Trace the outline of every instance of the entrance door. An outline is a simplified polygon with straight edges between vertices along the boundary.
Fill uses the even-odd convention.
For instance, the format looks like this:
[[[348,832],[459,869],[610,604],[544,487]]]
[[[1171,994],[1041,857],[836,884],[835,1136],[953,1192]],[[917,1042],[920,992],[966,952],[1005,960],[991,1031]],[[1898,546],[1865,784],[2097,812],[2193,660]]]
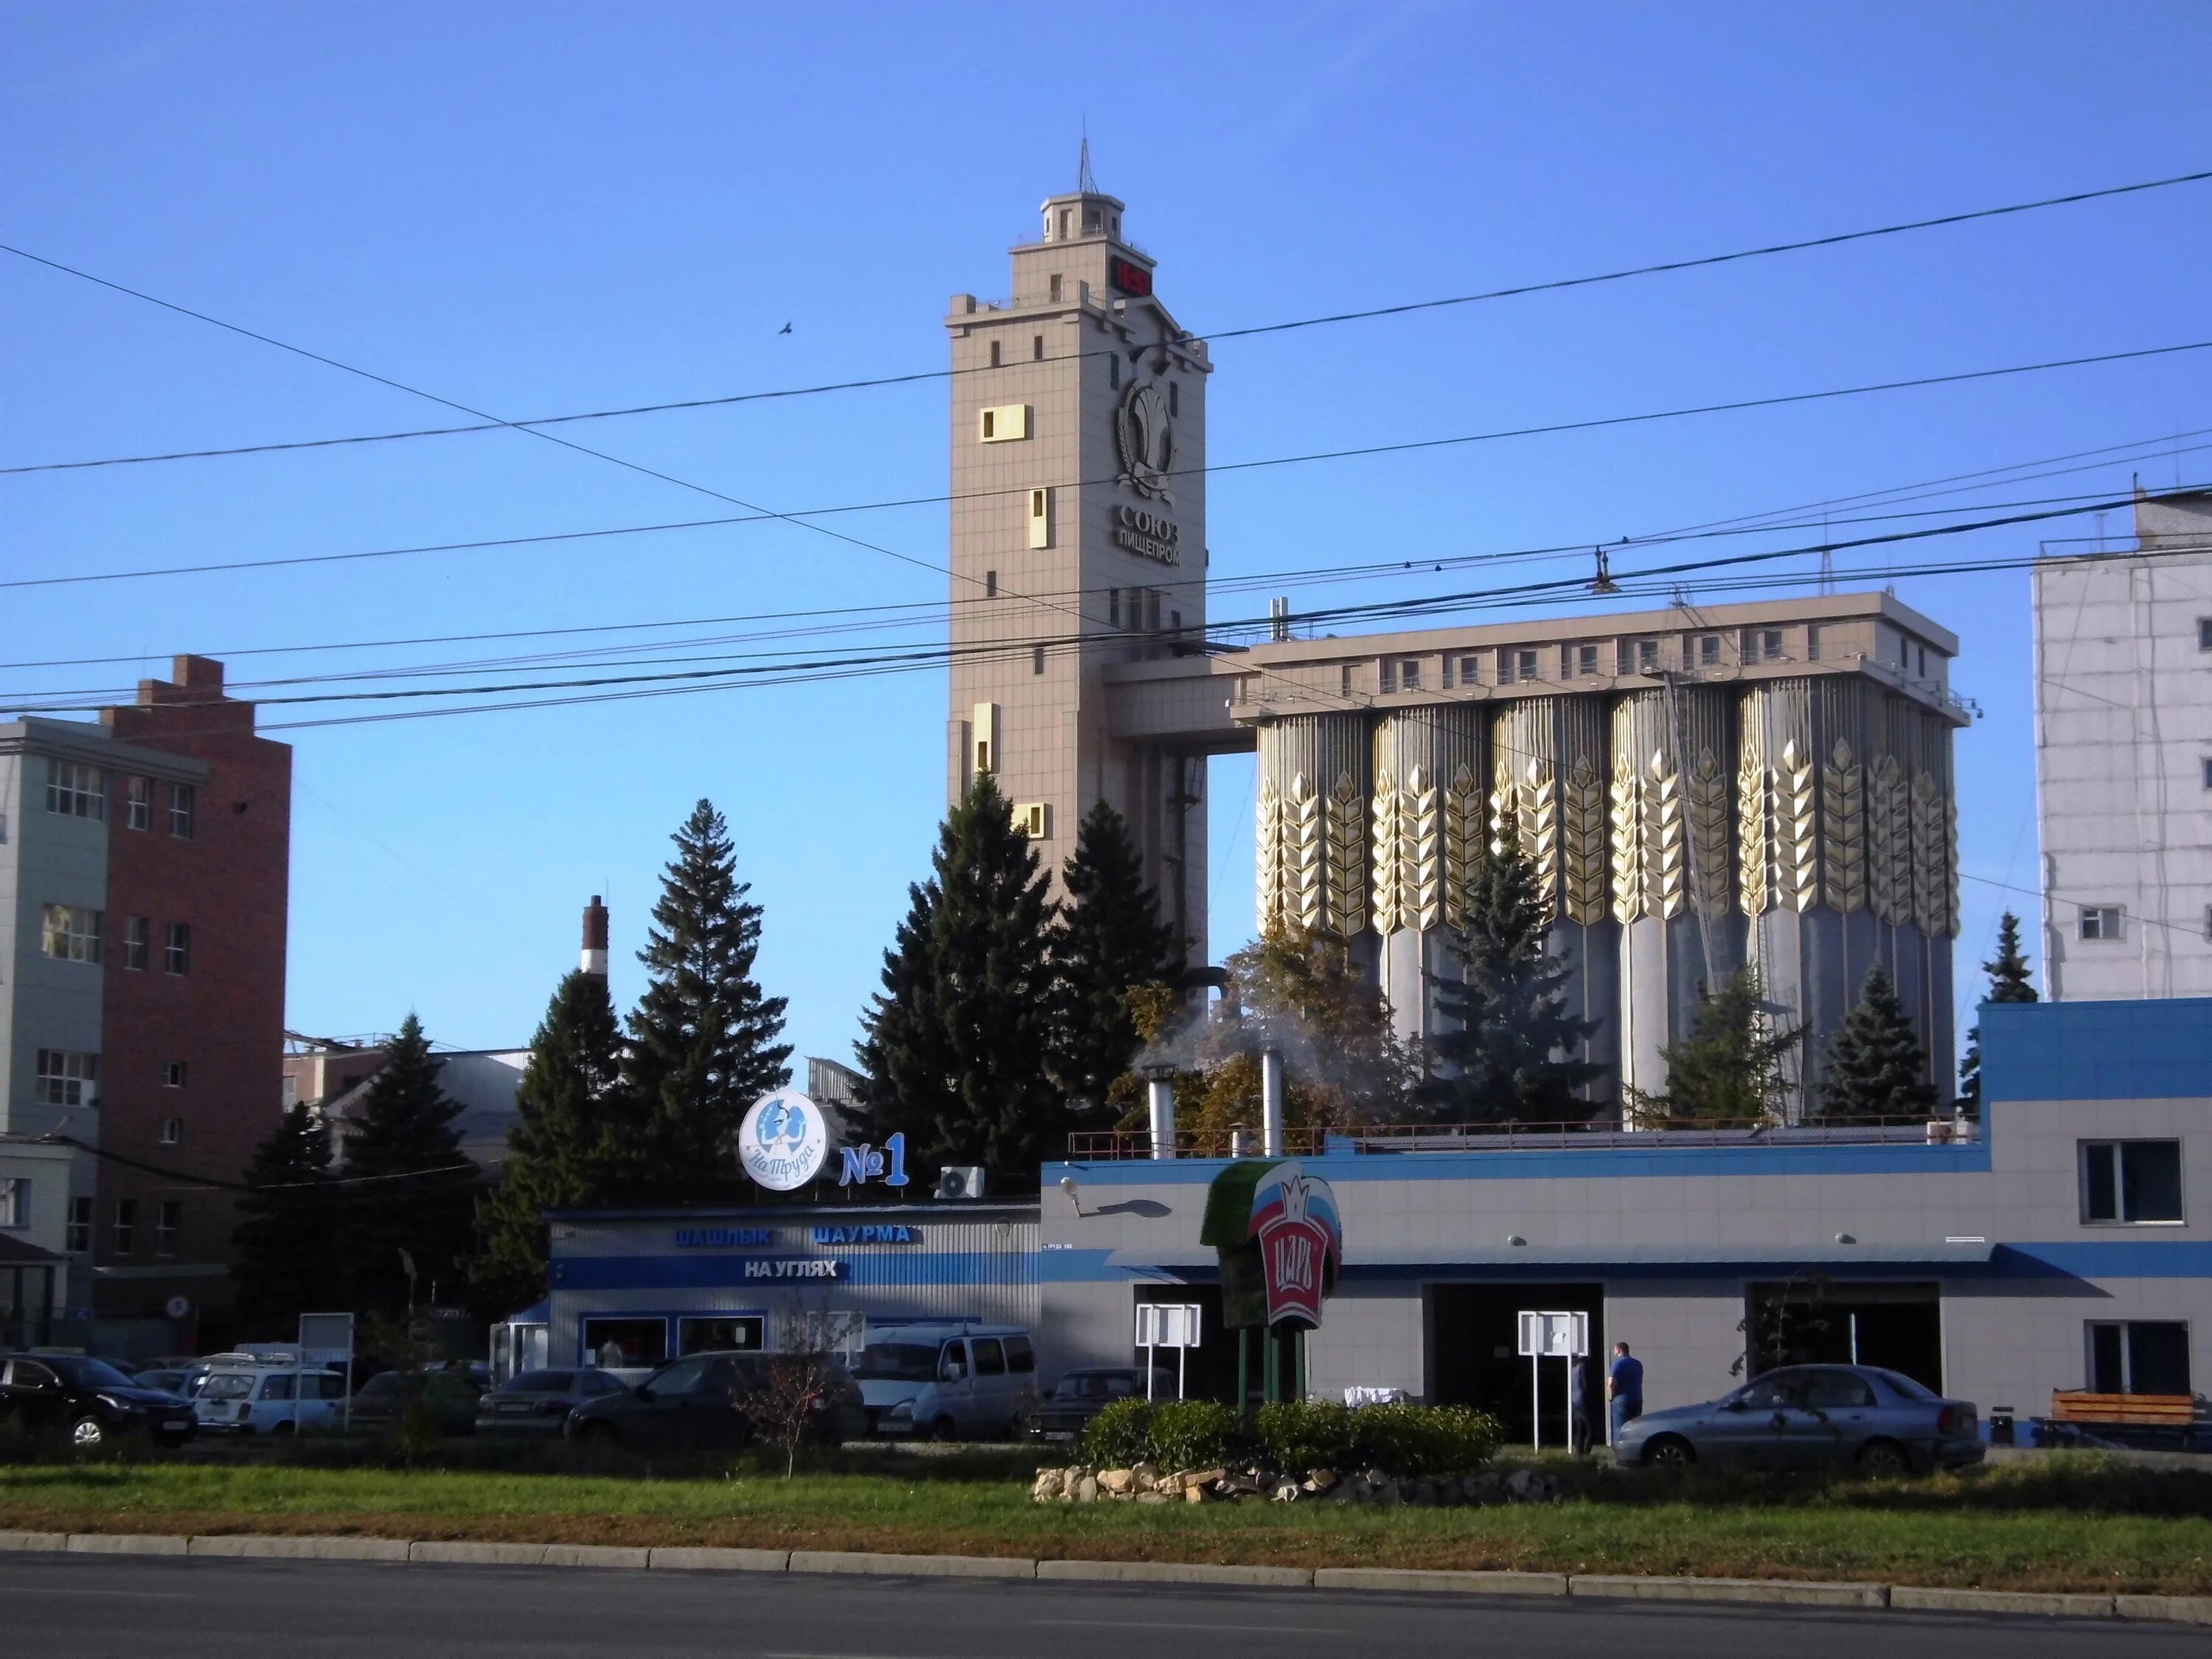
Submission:
[[[1423,1393],[1431,1404],[1468,1404],[1494,1413],[1506,1425],[1508,1441],[1528,1443],[1533,1431],[1531,1361],[1517,1352],[1520,1311],[1583,1311],[1588,1317],[1590,1352],[1587,1359],[1584,1418],[1595,1443],[1604,1441],[1604,1291],[1601,1284],[1491,1282],[1430,1285],[1425,1291],[1426,1372]],[[1566,1360],[1554,1358],[1540,1361],[1543,1444],[1562,1448],[1568,1443],[1567,1406],[1569,1379]]]
[[[1941,1291],[1937,1283],[1870,1283],[1831,1280],[1816,1274],[1747,1286],[1746,1325],[1753,1376],[1782,1364],[1860,1364],[1897,1370],[1940,1395],[1942,1391]]]

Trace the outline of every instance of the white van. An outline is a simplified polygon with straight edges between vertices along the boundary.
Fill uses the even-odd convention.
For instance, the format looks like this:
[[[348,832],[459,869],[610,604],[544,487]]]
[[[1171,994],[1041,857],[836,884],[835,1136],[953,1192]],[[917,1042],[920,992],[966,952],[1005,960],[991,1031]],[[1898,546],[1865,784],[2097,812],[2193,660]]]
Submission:
[[[871,1325],[866,1346],[851,1369],[866,1405],[871,1433],[949,1439],[1011,1437],[1015,1422],[1035,1405],[1035,1350],[1027,1328],[964,1322],[919,1322]]]
[[[204,1432],[288,1434],[301,1430],[329,1430],[340,1426],[345,1409],[345,1378],[342,1374],[319,1367],[296,1367],[290,1364],[220,1363],[209,1371],[191,1399],[199,1430]]]

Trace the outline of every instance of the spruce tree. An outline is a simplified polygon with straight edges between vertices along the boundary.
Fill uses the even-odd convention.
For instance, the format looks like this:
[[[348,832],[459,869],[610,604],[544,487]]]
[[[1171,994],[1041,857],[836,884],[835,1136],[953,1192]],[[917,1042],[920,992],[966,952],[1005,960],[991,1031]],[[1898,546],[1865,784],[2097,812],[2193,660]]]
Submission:
[[[1065,1020],[1055,1069],[1067,1096],[1094,1111],[1103,1109],[1111,1087],[1143,1046],[1127,998],[1138,988],[1178,985],[1183,967],[1182,949],[1172,927],[1160,923],[1158,895],[1143,878],[1141,860],[1122,817],[1101,799],[1085,817],[1062,878],[1067,898],[1051,941],[1052,963],[1059,979]]]
[[[909,1162],[927,1169],[982,1164],[997,1187],[1033,1187],[1043,1159],[1064,1155],[1068,1113],[1048,1073],[1059,1025],[1056,988],[1048,952],[1054,909],[1033,845],[1014,827],[1009,805],[989,774],[983,774],[941,826],[930,882],[911,890],[910,911],[884,961],[882,991],[872,1000],[857,1054],[866,1078],[862,1101],[869,1132],[878,1140],[893,1131],[905,1133]]]
[[[1990,977],[1989,991],[1982,1001],[2014,1003],[2039,1001],[2020,939],[2021,920],[2008,910],[2001,916],[1996,957],[1981,964]],[[1981,1104],[1979,1023],[1967,1030],[1966,1050],[1960,1068],[1959,1104],[1962,1113],[1971,1118],[1979,1118]]]
[[[1783,1063],[1800,1045],[1799,1030],[1775,1030],[1764,1005],[1762,988],[1755,970],[1747,966],[1735,972],[1713,993],[1701,996],[1690,1036],[1662,1049],[1668,1068],[1667,1091],[1656,1094],[1629,1087],[1624,1103],[1632,1115],[1656,1123],[1763,1125],[1780,1120],[1790,1086]]]
[[[234,1234],[235,1257],[232,1269],[239,1315],[247,1337],[289,1338],[295,1334],[301,1312],[332,1308],[339,1278],[337,1191],[330,1182],[331,1143],[327,1128],[303,1101],[289,1107],[272,1132],[258,1145],[243,1178],[252,1189],[237,1203],[241,1219]]]
[[[544,1296],[550,1243],[544,1212],[603,1204],[615,1193],[630,1115],[621,1074],[622,1041],[605,975],[575,969],[563,977],[537,1031],[516,1096],[516,1121],[510,1129],[500,1182],[480,1200],[477,1218],[482,1248],[471,1275],[509,1310],[528,1306]]]
[[[788,1083],[791,1045],[779,1042],[787,1000],[765,996],[753,975],[761,935],[763,909],[747,898],[750,886],[736,879],[734,851],[722,816],[703,799],[673,836],[678,853],[666,870],[647,946],[639,955],[649,975],[649,984],[629,1022],[631,1040],[626,1081],[640,1112],[623,1195],[633,1203],[678,1204],[727,1199],[738,1190],[742,1176],[735,1144],[744,1115],[758,1097]]]
[[[1606,1068],[1573,1058],[1597,1027],[1569,1013],[1565,987],[1572,969],[1547,950],[1550,921],[1534,866],[1515,840],[1485,854],[1469,883],[1464,921],[1449,938],[1449,948],[1462,967],[1459,982],[1444,982],[1437,997],[1438,1013],[1457,1025],[1430,1045],[1442,1071],[1422,1086],[1418,1095],[1431,1116],[1449,1122],[1561,1122],[1587,1119],[1594,1107],[1576,1094]]]
[[[477,1171],[464,1154],[455,1121],[462,1109],[438,1085],[442,1062],[434,1058],[417,1017],[410,1012],[366,1091],[361,1115],[348,1130],[345,1146],[343,1216],[347,1277],[356,1310],[388,1315],[408,1306],[409,1285],[399,1252],[407,1251],[416,1266],[419,1297],[460,1286],[471,1251]]]
[[[1878,964],[1868,974],[1858,1000],[1831,1041],[1820,1091],[1820,1114],[1834,1118],[1924,1117],[1936,1108],[1937,1090],[1926,1078],[1927,1057],[1887,972]]]

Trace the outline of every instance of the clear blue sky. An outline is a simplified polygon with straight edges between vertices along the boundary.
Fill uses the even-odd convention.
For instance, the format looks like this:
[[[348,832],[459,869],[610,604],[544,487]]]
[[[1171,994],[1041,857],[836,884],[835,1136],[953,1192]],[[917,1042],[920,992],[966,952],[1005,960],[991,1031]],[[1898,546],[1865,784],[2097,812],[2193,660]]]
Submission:
[[[1565,276],[2189,171],[2212,159],[2212,112],[2187,67],[2212,61],[2212,12],[2199,5],[1031,7],[1003,13],[869,7],[16,3],[0,12],[0,239],[511,417],[941,367],[945,295],[997,293],[1042,196],[1072,185],[1079,124],[1177,316],[1199,331]],[[842,1058],[941,809],[944,684],[931,674],[297,732],[289,1020],[316,1033],[391,1029],[410,1006],[455,1046],[524,1042],[574,951],[581,901],[608,894],[623,1000],[670,831],[702,793],[725,809],[767,924],[760,968],[801,1050]],[[2212,337],[2212,192],[2201,186],[1717,270],[1221,345],[1209,412],[1215,461],[1468,432]],[[1224,477],[1212,489],[1214,574],[1613,538],[2212,424],[2206,356],[1583,434]],[[28,669],[27,659],[241,648],[939,599],[939,578],[775,522],[664,536],[0,594],[0,707],[130,681],[142,665]],[[715,501],[510,432],[374,447],[0,479],[0,574],[33,575],[391,547],[714,515]],[[437,408],[0,255],[0,465],[443,423]],[[569,428],[583,441],[781,510],[941,492],[946,473],[943,384]],[[1958,740],[1966,871],[2035,886],[2025,575],[1909,580],[1901,595],[1962,635],[1956,683],[1988,715]],[[1249,762],[1212,774],[1216,954],[1250,930]],[[1991,500],[2212,477],[2205,451],[1993,491]],[[231,658],[238,680],[526,647]],[[838,520],[889,549],[942,559],[941,505]],[[2000,903],[2034,901],[1969,881],[1960,983],[1972,987]],[[2032,551],[2032,527],[1946,543],[1959,556]],[[1401,582],[1308,592],[1314,601],[1421,591]]]

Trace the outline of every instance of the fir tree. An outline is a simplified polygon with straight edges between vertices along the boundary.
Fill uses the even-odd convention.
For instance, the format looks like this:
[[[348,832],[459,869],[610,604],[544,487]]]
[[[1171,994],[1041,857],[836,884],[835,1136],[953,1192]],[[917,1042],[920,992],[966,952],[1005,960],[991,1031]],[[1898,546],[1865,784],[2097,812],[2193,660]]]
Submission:
[[[1143,1044],[1127,999],[1138,988],[1177,985],[1182,971],[1182,951],[1172,927],[1159,922],[1158,893],[1143,880],[1141,860],[1122,817],[1102,799],[1084,819],[1062,876],[1067,900],[1051,941],[1052,962],[1060,981],[1065,1023],[1055,1071],[1071,1099],[1095,1110],[1103,1107],[1110,1089]]]
[[[1756,1125],[1778,1121],[1790,1087],[1783,1062],[1800,1046],[1800,1031],[1773,1030],[1756,971],[1747,967],[1735,971],[1712,994],[1701,996],[1690,1036],[1662,1050],[1668,1066],[1668,1089],[1658,1095],[1628,1087],[1625,1103],[1633,1115],[1661,1122]]]
[[[1983,1002],[2033,1002],[2039,1000],[2020,939],[2020,919],[2008,910],[2001,916],[1996,957],[1981,965],[1990,976],[1989,990]],[[1979,1118],[1981,1102],[1979,1027],[1978,1023],[1967,1031],[1966,1051],[1960,1065],[1959,1098],[1960,1109],[1969,1118]]]
[[[386,1314],[408,1307],[409,1282],[399,1253],[405,1250],[416,1266],[420,1296],[461,1284],[471,1250],[477,1172],[463,1152],[455,1121],[462,1108],[439,1086],[441,1062],[434,1056],[417,1017],[410,1012],[366,1091],[361,1115],[348,1130],[345,1146],[343,1217],[347,1277],[356,1310]]]
[[[1586,1120],[1594,1108],[1576,1092],[1602,1074],[1605,1068],[1575,1058],[1597,1026],[1569,1014],[1565,988],[1571,967],[1546,950],[1551,924],[1534,867],[1515,841],[1485,855],[1468,886],[1464,921],[1450,938],[1450,949],[1462,967],[1459,983],[1445,982],[1437,996],[1438,1012],[1460,1028],[1432,1040],[1431,1049],[1443,1069],[1419,1091],[1431,1115],[1451,1122],[1553,1122]]]
[[[536,1033],[516,1097],[517,1120],[509,1131],[500,1182],[478,1202],[477,1224],[483,1249],[471,1273],[510,1310],[528,1306],[545,1295],[549,1240],[544,1212],[605,1204],[616,1189],[626,1128],[634,1120],[621,1075],[622,1042],[605,975],[577,969],[563,977]]]
[[[1821,1115],[1836,1118],[1924,1117],[1936,1108],[1937,1090],[1926,1078],[1927,1056],[1886,971],[1878,965],[1868,974],[1858,1000],[1830,1042],[1819,1095]]]
[[[904,1132],[910,1161],[925,1168],[981,1164],[997,1185],[1020,1188],[1035,1183],[1041,1161],[1064,1154],[1068,1113],[1048,1073],[1059,1027],[1056,990],[1047,950],[1054,912],[1033,845],[1013,825],[1009,806],[990,775],[983,774],[943,822],[928,883],[911,889],[910,911],[885,957],[881,991],[872,1002],[857,1054],[864,1073],[863,1115],[874,1138]]]
[[[238,1201],[241,1219],[234,1234],[238,1314],[248,1335],[281,1338],[295,1336],[300,1313],[330,1306],[339,1277],[337,1189],[330,1183],[331,1149],[328,1130],[303,1101],[287,1108],[276,1127],[257,1146],[244,1178],[252,1190]]]
[[[627,1080],[641,1115],[623,1185],[629,1201],[662,1205],[707,1201],[732,1195],[742,1178],[735,1144],[743,1116],[757,1098],[788,1083],[791,1046],[779,1042],[787,1001],[765,996],[753,975],[763,914],[736,877],[734,852],[721,814],[702,799],[674,836],[678,855],[667,868],[646,949],[640,953],[650,982],[629,1022],[631,1040]]]

